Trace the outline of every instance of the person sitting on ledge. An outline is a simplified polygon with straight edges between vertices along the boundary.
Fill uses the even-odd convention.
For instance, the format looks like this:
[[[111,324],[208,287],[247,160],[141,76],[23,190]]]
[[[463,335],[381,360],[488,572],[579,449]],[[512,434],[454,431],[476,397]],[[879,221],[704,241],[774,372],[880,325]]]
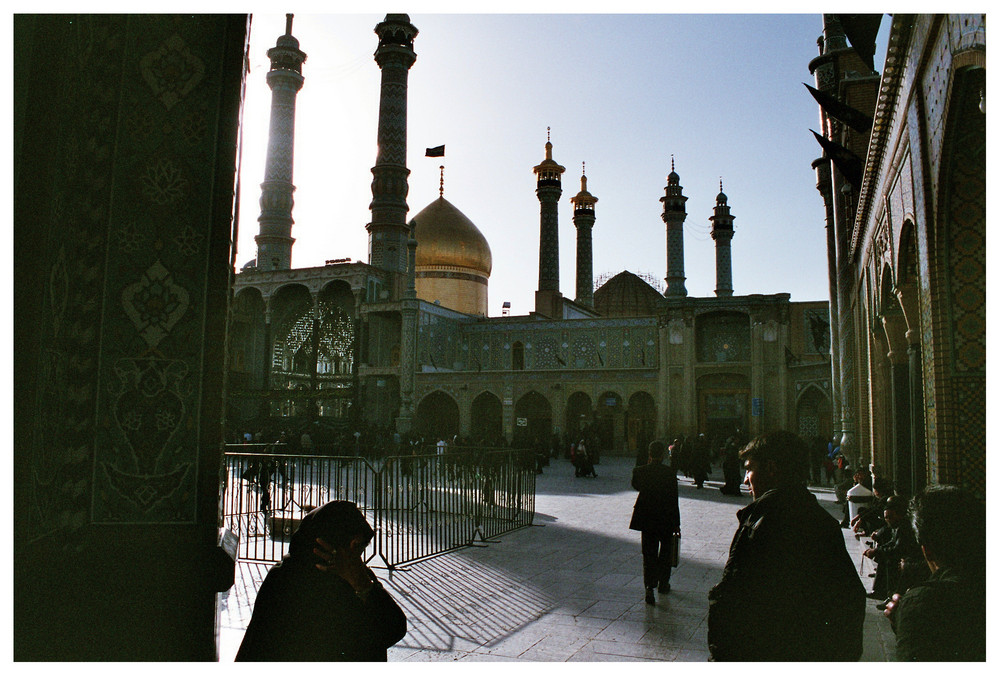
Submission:
[[[903,595],[895,594],[884,611],[896,633],[896,661],[986,661],[986,529],[985,504],[958,486],[928,486],[911,500],[910,512],[914,532],[930,572],[928,580],[913,585]]]

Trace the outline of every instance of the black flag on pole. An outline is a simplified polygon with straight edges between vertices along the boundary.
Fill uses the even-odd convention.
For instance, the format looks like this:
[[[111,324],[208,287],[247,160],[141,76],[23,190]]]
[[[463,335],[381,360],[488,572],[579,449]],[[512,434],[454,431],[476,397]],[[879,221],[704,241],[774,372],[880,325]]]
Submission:
[[[882,14],[837,14],[838,18],[849,42],[863,62],[870,70],[874,71],[874,55],[876,47],[875,43],[882,17]]]
[[[427,148],[425,155],[427,157],[443,157],[445,154],[445,145],[441,145],[433,148]]]
[[[839,144],[826,138],[810,129],[828,157],[849,182],[856,191],[860,189],[864,174],[864,161],[850,150]]]
[[[869,134],[873,124],[873,119],[864,113],[840,101],[834,97],[824,92],[818,90],[805,83],[803,83],[816,101],[827,114],[845,124],[861,134]]]

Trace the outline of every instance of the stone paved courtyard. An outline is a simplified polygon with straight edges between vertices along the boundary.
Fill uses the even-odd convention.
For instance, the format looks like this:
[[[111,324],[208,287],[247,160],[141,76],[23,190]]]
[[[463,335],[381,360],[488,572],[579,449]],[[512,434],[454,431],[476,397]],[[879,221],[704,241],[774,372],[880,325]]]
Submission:
[[[575,478],[567,460],[556,460],[538,477],[535,525],[509,534],[483,547],[471,547],[391,571],[374,569],[405,612],[409,621],[408,635],[389,651],[389,661],[707,661],[707,591],[718,581],[736,524],[735,511],[749,502],[749,497],[723,496],[717,489],[721,482],[710,480],[701,491],[683,476],[679,484],[682,525],[681,564],[673,571],[671,593],[658,597],[655,607],[644,603],[638,533],[627,529],[635,494],[629,485],[632,460],[606,457],[597,468],[598,478]],[[220,598],[220,661],[232,661],[251,613],[254,592],[266,571],[265,565],[240,563],[236,586]],[[895,643],[887,622],[870,599],[866,619],[864,661],[887,661]],[[848,548],[860,569],[863,544],[844,530]],[[831,490],[818,488],[815,494],[839,518],[840,511]],[[871,589],[869,562],[862,571],[866,588]],[[712,479],[721,479],[718,469]]]

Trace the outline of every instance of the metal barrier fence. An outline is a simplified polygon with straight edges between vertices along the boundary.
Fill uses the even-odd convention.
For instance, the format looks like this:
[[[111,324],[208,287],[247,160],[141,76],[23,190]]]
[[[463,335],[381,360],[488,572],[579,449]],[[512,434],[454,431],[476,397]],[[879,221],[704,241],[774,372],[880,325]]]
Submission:
[[[224,525],[240,537],[239,559],[255,561],[278,561],[286,553],[291,536],[304,514],[330,500],[351,500],[359,506],[377,533],[366,553],[366,560],[379,557],[391,568],[499,536],[532,523],[534,515],[535,485],[534,459],[529,451],[456,448],[444,454],[432,453],[388,457],[377,467],[364,458],[289,454],[270,452],[245,452],[247,445],[237,445],[225,454],[222,509]],[[260,450],[282,450],[281,445],[261,445]]]

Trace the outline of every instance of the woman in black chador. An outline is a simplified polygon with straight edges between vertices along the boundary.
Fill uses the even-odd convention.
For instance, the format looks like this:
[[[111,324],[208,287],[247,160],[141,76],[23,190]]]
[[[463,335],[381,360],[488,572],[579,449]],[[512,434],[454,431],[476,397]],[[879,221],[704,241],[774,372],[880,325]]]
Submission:
[[[405,615],[364,562],[364,550],[375,534],[354,502],[332,501],[306,514],[292,538],[288,554],[268,572],[257,595],[252,617],[237,656],[236,661],[387,661],[387,649],[403,638],[407,631]]]

